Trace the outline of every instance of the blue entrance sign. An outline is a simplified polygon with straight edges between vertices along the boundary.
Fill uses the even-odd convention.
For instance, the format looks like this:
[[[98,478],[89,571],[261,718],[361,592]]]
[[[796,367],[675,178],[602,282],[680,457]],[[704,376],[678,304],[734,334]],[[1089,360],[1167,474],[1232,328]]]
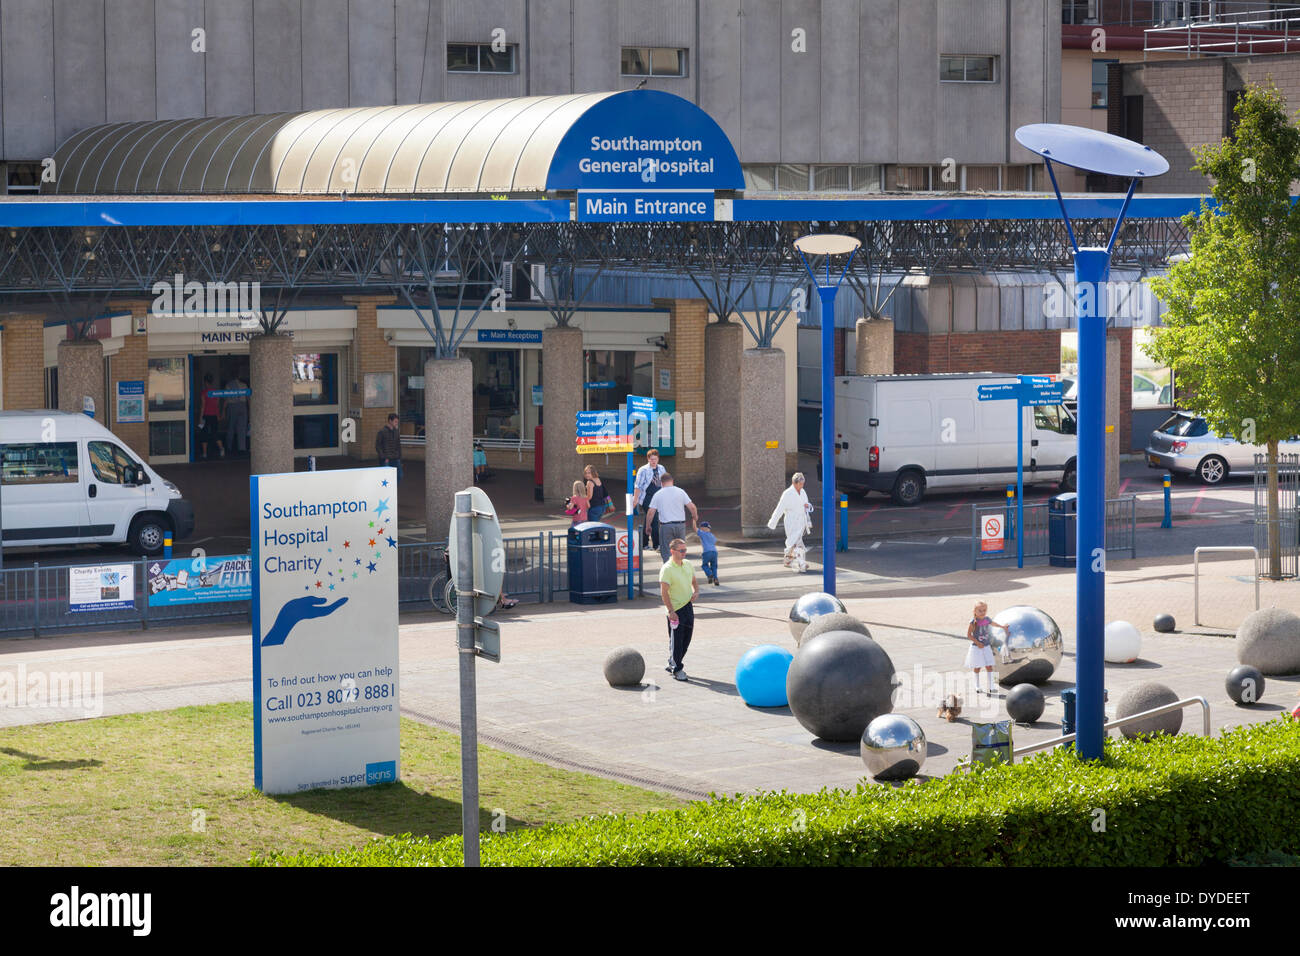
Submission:
[[[626,458],[626,483],[625,506],[629,559],[627,566],[627,593],[629,600],[634,598],[633,580],[632,576],[633,564],[631,557],[635,552],[633,495],[635,471],[632,449],[628,447]],[[631,440],[632,423],[638,421],[655,421],[657,410],[657,400],[653,397],[627,395],[623,408],[626,419],[626,429]]]
[[[652,90],[635,90],[609,96],[589,107],[564,135],[553,154],[546,181],[547,190],[631,189],[648,191],[692,189],[743,190],[744,178],[736,151],[716,121],[703,110],[678,95]]]
[[[542,342],[542,332],[538,330],[481,329],[477,329],[477,338],[479,342],[539,344]]]
[[[660,222],[689,221],[711,221],[715,215],[713,191],[648,191],[644,192],[606,191],[583,191],[578,193],[577,208],[577,221]]]
[[[1028,406],[1060,404],[1063,398],[1062,385],[1048,376],[1020,375],[1018,382],[978,386],[978,397],[980,401],[1014,400],[1016,404],[1017,438],[1016,532],[1017,544],[1017,567],[1023,567],[1023,409]]]

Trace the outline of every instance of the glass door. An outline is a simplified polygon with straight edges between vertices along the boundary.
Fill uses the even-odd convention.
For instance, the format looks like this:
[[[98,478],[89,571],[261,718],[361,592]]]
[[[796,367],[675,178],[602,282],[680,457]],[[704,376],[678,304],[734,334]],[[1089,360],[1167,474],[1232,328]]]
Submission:
[[[188,368],[188,356],[148,358],[147,409],[149,444],[148,452],[150,464],[182,463],[189,461],[190,447]]]

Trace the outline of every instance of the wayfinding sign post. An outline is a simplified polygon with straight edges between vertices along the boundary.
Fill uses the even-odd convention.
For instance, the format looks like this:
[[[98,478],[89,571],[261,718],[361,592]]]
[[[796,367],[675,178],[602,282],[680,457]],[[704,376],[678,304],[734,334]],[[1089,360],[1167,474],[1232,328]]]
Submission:
[[[1017,437],[1016,441],[1017,457],[1016,514],[1017,568],[1023,568],[1024,539],[1023,534],[1023,409],[1034,405],[1060,404],[1063,398],[1063,390],[1060,384],[1047,376],[1020,375],[1018,382],[983,385],[978,387],[979,401],[1014,400],[1016,404]],[[986,540],[1004,538],[1005,530],[1001,528],[996,536],[990,532],[981,536]],[[989,546],[985,551],[994,550]]]

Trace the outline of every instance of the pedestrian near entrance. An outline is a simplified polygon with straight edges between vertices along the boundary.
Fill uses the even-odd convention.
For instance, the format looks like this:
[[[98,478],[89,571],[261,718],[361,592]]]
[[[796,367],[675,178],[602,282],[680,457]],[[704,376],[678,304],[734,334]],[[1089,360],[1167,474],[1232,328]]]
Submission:
[[[649,510],[651,501],[661,487],[662,477],[666,470],[659,463],[659,452],[651,448],[647,453],[647,461],[636,473],[634,480],[634,509],[639,509],[639,513],[645,513]],[[642,548],[659,547],[660,543],[657,522],[647,522],[647,530],[642,536]]]
[[[485,452],[480,443],[475,442],[473,448],[474,480],[476,484],[482,481],[486,478],[487,468],[487,460]]]
[[[390,413],[385,426],[379,430],[375,443],[375,447],[381,466],[391,466],[397,469],[397,480],[400,485],[403,475],[400,436],[398,429],[399,425],[399,418],[397,414]]]
[[[605,514],[614,510],[615,506],[604,487],[597,469],[593,465],[589,465],[584,468],[585,491],[590,503],[588,513],[588,519],[593,521],[602,520]]]
[[[693,602],[698,596],[698,585],[696,581],[694,568],[685,558],[687,548],[684,539],[677,537],[668,542],[671,560],[666,561],[659,574],[661,597],[668,611],[669,655],[666,669],[676,680],[684,681],[688,679],[683,667],[683,660],[691,641],[694,623]]]
[[[710,522],[706,521],[699,521],[697,533],[700,540],[702,551],[701,560],[702,570],[706,577],[706,581],[716,586],[719,585],[717,566],[718,555],[717,550],[717,540],[711,529]]]
[[[575,526],[588,520],[589,501],[585,493],[585,485],[583,481],[574,481],[572,488],[571,495],[566,501],[566,514],[571,516],[572,520],[571,524]]]
[[[811,519],[812,507],[804,490],[805,476],[800,472],[795,472],[790,485],[783,493],[768,523],[769,529],[775,530],[779,521],[783,523],[785,539],[784,567],[790,567],[800,556],[798,552],[803,549],[803,537],[811,528]]]
[[[201,394],[202,438],[205,458],[211,458],[213,444],[217,447],[219,455],[224,457],[225,451],[221,441],[219,420],[221,403],[218,397],[212,394],[215,390],[212,373],[207,373],[203,379],[204,387]]]
[[[226,450],[231,455],[248,455],[248,405],[247,396],[241,394],[227,397],[223,400],[227,422],[226,431]],[[243,391],[249,387],[237,376],[233,376],[226,384],[226,390]]]
[[[996,628],[1007,634],[1007,628],[992,621],[988,616],[988,608],[986,603],[981,601],[974,606],[972,619],[968,627],[967,635],[970,645],[965,660],[965,666],[972,668],[974,672],[977,694],[983,691],[978,687],[980,668],[984,669],[986,675],[987,693],[991,696],[994,692],[993,674],[995,662],[991,648],[991,629]]]
[[[647,513],[645,524],[647,532],[656,516],[659,521],[659,533],[661,559],[666,563],[670,560],[670,544],[673,539],[684,538],[687,531],[687,512],[689,512],[693,523],[698,521],[698,513],[695,505],[685,491],[675,485],[672,475],[665,471],[661,477],[661,487],[655,495],[654,500]]]

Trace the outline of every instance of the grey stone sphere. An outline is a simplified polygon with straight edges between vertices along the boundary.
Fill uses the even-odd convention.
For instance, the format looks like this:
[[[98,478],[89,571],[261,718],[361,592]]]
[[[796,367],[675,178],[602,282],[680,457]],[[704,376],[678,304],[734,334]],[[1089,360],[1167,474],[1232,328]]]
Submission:
[[[1180,698],[1170,687],[1156,681],[1144,681],[1127,688],[1119,698],[1116,708],[1117,720],[1176,701]],[[1181,709],[1162,715],[1148,718],[1122,727],[1120,732],[1129,739],[1160,733],[1178,734],[1184,718]]]
[[[789,626],[797,645],[800,641],[804,630],[813,619],[819,616],[832,613],[848,613],[845,606],[836,596],[823,592],[812,592],[801,596],[795,600],[789,613]]]
[[[1289,611],[1277,608],[1265,608],[1253,612],[1246,617],[1236,635],[1238,662],[1258,668],[1264,675],[1292,675],[1300,673],[1300,617]]]
[[[1155,631],[1162,633],[1171,633],[1175,631],[1176,627],[1176,620],[1171,614],[1163,613],[1156,616],[1153,622],[1153,627]]]
[[[834,612],[816,616],[804,629],[801,636],[796,638],[796,644],[800,645],[823,633],[840,630],[856,632],[868,637],[872,636],[866,625],[851,614],[839,612]]]
[[[1258,702],[1263,694],[1265,686],[1265,678],[1258,669],[1249,665],[1240,665],[1229,672],[1225,682],[1225,688],[1229,697],[1238,705],[1251,705]]]
[[[999,682],[1008,686],[1023,683],[1041,684],[1050,679],[1062,658],[1064,642],[1059,626],[1046,612],[1031,606],[1018,605],[1006,608],[992,618],[993,622],[1007,628],[1007,634],[999,628],[991,628],[991,646]]]
[[[914,719],[905,715],[892,713],[879,716],[872,720],[860,738],[860,755],[867,770],[876,780],[887,781],[904,780],[915,776],[924,765],[927,755],[927,740],[922,728]]]
[[[645,661],[640,652],[629,646],[623,646],[613,650],[606,656],[603,669],[605,678],[610,685],[615,687],[628,686],[639,686],[645,673]]]
[[[859,741],[868,724],[875,718],[892,710],[892,696],[895,686],[895,668],[889,656],[873,639],[852,631],[830,631],[800,645],[787,674],[787,697],[791,711],[804,728],[823,740],[838,742]]]
[[[1033,684],[1023,683],[1015,686],[1010,690],[1006,698],[1006,709],[1008,714],[1014,721],[1024,724],[1032,724],[1042,716],[1045,708],[1045,699],[1041,690]]]

